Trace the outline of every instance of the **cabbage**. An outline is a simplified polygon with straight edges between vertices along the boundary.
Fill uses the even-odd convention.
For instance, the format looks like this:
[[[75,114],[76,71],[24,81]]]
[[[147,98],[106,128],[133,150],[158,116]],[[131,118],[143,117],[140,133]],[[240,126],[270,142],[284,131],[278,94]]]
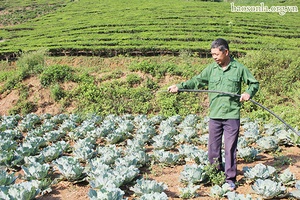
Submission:
[[[261,180],[263,179],[259,179],[254,183],[255,184],[251,186],[253,190],[256,194],[260,195],[265,199],[272,199],[274,198],[286,196],[287,192],[285,187],[279,182],[276,182],[269,179]]]

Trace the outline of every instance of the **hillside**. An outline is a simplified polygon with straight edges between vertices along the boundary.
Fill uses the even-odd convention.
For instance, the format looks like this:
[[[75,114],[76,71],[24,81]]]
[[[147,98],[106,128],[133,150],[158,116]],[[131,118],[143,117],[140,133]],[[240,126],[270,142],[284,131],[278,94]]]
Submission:
[[[20,5],[6,2],[7,8],[3,8],[0,15],[2,23],[0,30],[0,51],[1,59],[13,59],[22,52],[46,48],[50,51],[51,55],[60,56],[103,56],[108,57],[120,55],[142,56],[165,55],[179,55],[181,51],[187,50],[203,57],[209,56],[209,43],[217,37],[223,37],[230,41],[232,52],[239,56],[244,55],[247,51],[269,48],[281,50],[297,50],[299,46],[299,24],[294,22],[300,21],[300,15],[296,12],[286,12],[283,16],[276,12],[232,12],[230,2],[207,2],[203,1],[167,0],[163,1],[157,0],[152,1],[140,0],[120,1],[116,0],[108,1],[95,1],[81,0],[79,1],[52,1],[47,4],[42,1],[37,1],[34,6],[28,1],[22,1]],[[266,6],[300,6],[300,1],[265,1]],[[255,2],[246,4],[241,1],[235,1],[235,6],[242,5],[260,6],[259,2]],[[27,17],[33,17],[21,23],[20,20]],[[14,5],[18,12],[13,12]],[[30,16],[25,14],[30,11]]]

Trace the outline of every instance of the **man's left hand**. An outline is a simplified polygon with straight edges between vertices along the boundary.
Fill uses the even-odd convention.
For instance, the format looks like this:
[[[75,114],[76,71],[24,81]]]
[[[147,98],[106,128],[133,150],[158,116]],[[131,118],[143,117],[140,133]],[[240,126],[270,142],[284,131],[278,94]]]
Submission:
[[[243,93],[240,98],[241,103],[243,101],[248,101],[250,99],[250,95],[247,93]]]

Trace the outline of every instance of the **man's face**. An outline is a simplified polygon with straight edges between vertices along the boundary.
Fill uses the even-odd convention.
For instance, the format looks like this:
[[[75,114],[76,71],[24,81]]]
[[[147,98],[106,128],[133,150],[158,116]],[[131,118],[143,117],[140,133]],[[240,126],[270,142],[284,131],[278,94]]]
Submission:
[[[222,65],[224,64],[226,60],[229,53],[228,50],[226,50],[223,52],[218,49],[220,48],[212,48],[211,51],[212,56],[214,60],[215,60],[217,64]]]

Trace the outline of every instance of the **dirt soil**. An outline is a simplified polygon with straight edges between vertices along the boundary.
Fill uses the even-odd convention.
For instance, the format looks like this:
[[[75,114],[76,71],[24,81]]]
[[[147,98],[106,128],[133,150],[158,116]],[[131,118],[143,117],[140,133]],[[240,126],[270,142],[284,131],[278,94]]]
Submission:
[[[40,81],[38,77],[31,77],[27,79],[22,83],[29,89],[28,94],[28,101],[33,102],[37,105],[34,113],[39,115],[47,113],[54,115],[59,114],[63,111],[60,105],[54,101],[52,97],[51,98],[51,93],[49,88],[45,88],[41,86]],[[20,96],[20,94],[18,90],[14,90],[0,94],[0,115],[9,115],[9,110],[11,110],[17,103]],[[75,84],[70,82],[68,83],[63,83],[61,87],[65,90],[71,90],[74,86],[75,88]],[[74,106],[71,101],[70,104],[67,108],[64,108],[65,112],[72,112],[72,109],[74,109]]]

